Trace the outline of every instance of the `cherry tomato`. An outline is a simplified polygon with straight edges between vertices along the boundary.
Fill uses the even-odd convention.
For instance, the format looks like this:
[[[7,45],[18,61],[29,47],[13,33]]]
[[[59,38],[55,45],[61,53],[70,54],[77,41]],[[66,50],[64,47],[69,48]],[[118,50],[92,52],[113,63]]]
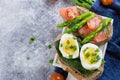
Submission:
[[[103,5],[107,6],[112,4],[114,0],[101,0]]]
[[[64,80],[64,79],[63,75],[62,75],[58,73],[55,73],[51,75],[50,80]]]

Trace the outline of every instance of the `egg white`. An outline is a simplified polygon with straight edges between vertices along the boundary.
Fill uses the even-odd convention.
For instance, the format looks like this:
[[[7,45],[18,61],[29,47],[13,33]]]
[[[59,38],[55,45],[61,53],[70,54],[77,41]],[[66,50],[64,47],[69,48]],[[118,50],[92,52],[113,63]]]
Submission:
[[[88,70],[91,70],[98,69],[101,65],[103,57],[102,56],[102,51],[97,45],[90,43],[86,43],[88,44],[84,44],[81,49],[80,53],[80,57],[81,63],[84,68]],[[83,50],[88,47],[91,47],[97,49],[98,48],[99,50],[98,54],[100,58],[100,60],[94,64],[91,64],[85,61]]]
[[[74,36],[71,34],[63,34],[61,38],[59,46],[59,50],[60,50],[63,56],[64,57],[69,59],[69,57],[70,55],[65,52],[61,46],[61,43],[62,45],[64,41],[69,37],[69,38],[73,38]],[[76,44],[77,50],[76,49],[75,53],[72,54],[72,59],[74,59],[78,57],[79,55],[79,47],[77,39],[73,41],[75,41],[75,46]]]

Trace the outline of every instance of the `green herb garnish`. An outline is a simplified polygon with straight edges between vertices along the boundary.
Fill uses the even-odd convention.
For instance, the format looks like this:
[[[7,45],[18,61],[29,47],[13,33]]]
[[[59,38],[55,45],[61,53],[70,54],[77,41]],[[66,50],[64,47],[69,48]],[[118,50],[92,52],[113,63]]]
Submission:
[[[88,51],[85,55],[86,58],[87,56],[87,59],[90,55],[90,53]]]
[[[100,67],[96,70],[101,71],[103,69]]]
[[[99,51],[98,47],[95,51],[95,52],[99,52]]]
[[[64,44],[59,45],[62,47],[63,45]]]
[[[86,52],[87,49],[89,49],[89,47],[87,47],[82,51],[85,52]]]
[[[106,60],[102,59],[102,65],[105,64],[105,61]]]
[[[29,41],[30,45],[31,44],[35,41],[35,37],[31,37]]]
[[[73,39],[76,40],[78,38],[74,36]]]
[[[93,52],[92,55],[92,56],[96,56],[97,54],[97,52]]]
[[[30,57],[28,56],[25,58],[28,60],[30,60]]]
[[[90,60],[90,63],[98,62],[100,60],[100,56],[98,54],[96,57]]]
[[[73,57],[73,55],[69,55],[69,59],[72,59]]]
[[[50,49],[53,47],[49,44],[48,47]]]
[[[53,59],[50,59],[49,62],[51,64],[53,64]]]
[[[77,46],[76,45],[72,46],[72,45],[69,47],[75,51],[77,50]]]

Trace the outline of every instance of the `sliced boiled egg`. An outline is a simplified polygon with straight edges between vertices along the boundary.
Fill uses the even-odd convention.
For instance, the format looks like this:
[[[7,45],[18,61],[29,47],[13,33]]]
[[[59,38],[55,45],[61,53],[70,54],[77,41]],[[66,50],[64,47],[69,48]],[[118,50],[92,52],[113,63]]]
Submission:
[[[69,59],[73,59],[78,57],[79,55],[79,47],[78,42],[76,37],[71,34],[63,34],[61,38],[59,46],[59,50],[60,50],[63,56],[64,57]]]
[[[98,69],[101,65],[103,57],[102,56],[102,52],[100,48],[96,45],[91,43],[86,43],[88,44],[84,44],[81,49],[80,53],[80,57],[81,63],[84,68],[88,70],[91,70]]]

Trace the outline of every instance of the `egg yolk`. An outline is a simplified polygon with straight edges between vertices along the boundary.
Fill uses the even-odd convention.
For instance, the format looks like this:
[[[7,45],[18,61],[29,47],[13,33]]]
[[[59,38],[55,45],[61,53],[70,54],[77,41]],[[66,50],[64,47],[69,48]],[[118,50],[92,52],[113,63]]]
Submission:
[[[99,53],[99,49],[98,48],[96,49],[97,48],[88,47],[84,49],[83,52],[85,61],[90,64],[94,64],[98,62],[100,59],[100,57],[98,53]]]
[[[62,47],[64,52],[70,55],[72,55],[76,52],[77,48],[76,43],[75,45],[75,40],[71,37],[70,37],[66,38],[66,40],[61,44],[61,48]]]

